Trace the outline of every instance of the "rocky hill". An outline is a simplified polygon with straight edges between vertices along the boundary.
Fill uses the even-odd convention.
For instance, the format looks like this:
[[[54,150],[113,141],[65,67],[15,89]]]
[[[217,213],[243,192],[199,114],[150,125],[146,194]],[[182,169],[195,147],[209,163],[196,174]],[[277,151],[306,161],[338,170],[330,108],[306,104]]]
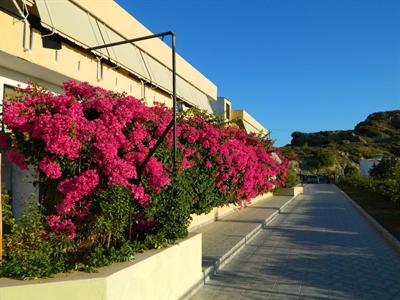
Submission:
[[[363,121],[357,124],[353,130],[323,131],[311,133],[293,132],[291,144],[282,148],[282,151],[291,159],[298,159],[301,167],[305,172],[309,171],[314,172],[319,171],[340,173],[349,165],[356,167],[361,159],[366,158],[370,158],[376,155],[389,155],[400,156],[400,110],[378,112],[370,115]],[[325,161],[327,156],[334,157],[332,165],[332,159]]]

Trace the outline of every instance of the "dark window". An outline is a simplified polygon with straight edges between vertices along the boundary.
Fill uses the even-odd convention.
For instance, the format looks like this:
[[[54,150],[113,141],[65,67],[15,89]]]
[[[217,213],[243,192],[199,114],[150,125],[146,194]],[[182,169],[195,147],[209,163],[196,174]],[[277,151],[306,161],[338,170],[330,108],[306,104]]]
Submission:
[[[6,149],[1,149],[2,154],[1,163],[1,175],[2,181],[1,183],[3,187],[6,191],[11,192],[12,180],[12,164],[8,160],[6,157],[5,152]],[[4,84],[3,89],[2,101],[6,101],[9,99],[16,97],[18,92],[18,88],[9,85],[5,85]],[[1,118],[1,130],[6,130],[6,129]]]
[[[15,98],[17,96],[19,88],[13,86],[7,85],[5,83],[3,91],[3,99],[6,100],[13,98]]]
[[[183,103],[182,102],[178,102],[177,105],[177,112],[183,112],[184,110]]]
[[[231,108],[230,109],[230,105],[231,104],[227,103],[225,105],[225,115],[226,119],[230,119],[230,114],[231,116],[230,112]]]

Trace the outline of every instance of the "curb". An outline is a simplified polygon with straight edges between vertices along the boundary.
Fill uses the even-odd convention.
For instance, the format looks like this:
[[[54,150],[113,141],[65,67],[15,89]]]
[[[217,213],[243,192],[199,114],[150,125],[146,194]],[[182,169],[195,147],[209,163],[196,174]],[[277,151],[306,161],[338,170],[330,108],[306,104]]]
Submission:
[[[338,187],[336,186],[337,188],[345,197],[358,211],[377,232],[391,245],[393,249],[399,253],[400,253],[400,241],[395,237],[385,228],[379,223],[367,212],[349,196],[343,191]]]
[[[290,199],[277,210],[273,213],[265,220],[249,233],[232,248],[226,253],[213,265],[203,270],[203,276],[201,280],[196,284],[186,293],[179,300],[185,300],[189,299],[209,280],[211,276],[216,274],[220,268],[221,268],[226,264],[248,244],[252,240],[264,229],[282,212],[295,198],[302,194],[298,194]]]

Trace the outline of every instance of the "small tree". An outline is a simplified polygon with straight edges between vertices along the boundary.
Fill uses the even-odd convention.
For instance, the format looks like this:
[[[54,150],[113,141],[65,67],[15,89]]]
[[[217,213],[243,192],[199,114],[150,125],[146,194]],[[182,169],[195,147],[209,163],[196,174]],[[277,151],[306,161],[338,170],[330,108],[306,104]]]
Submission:
[[[333,152],[325,151],[320,154],[318,159],[320,168],[321,167],[330,167],[334,165],[336,160],[335,155]]]
[[[350,176],[354,176],[359,174],[359,172],[358,168],[350,164],[346,165],[346,166],[344,170],[344,175]]]
[[[397,176],[400,176],[400,160],[395,157],[391,156],[389,157],[384,157],[378,164],[373,166],[369,173],[372,178],[377,179],[386,179],[393,178]]]
[[[286,173],[286,178],[285,187],[289,188],[292,187],[296,186],[300,182],[299,177],[297,173],[293,168],[289,168]]]

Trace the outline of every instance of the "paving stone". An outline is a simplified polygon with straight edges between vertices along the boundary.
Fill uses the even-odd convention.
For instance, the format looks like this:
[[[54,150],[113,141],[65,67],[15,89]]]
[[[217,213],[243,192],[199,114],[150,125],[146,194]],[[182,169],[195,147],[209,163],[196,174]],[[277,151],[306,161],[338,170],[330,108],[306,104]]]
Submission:
[[[400,299],[400,255],[387,242],[360,214],[334,185],[306,185],[305,194],[296,199],[264,230],[214,276],[205,285],[193,298],[194,300],[211,299],[372,299]],[[232,222],[231,227],[227,232],[234,237],[235,227],[244,223]],[[207,253],[213,253],[212,244],[205,241]],[[251,224],[251,216],[247,215],[245,224]],[[222,246],[217,249],[222,252]]]
[[[220,258],[237,244],[253,230],[265,222],[264,221],[279,209],[284,204],[292,198],[288,196],[275,196],[267,195],[265,198],[257,202],[253,205],[230,214],[222,219],[200,228],[194,231],[202,233],[202,248],[203,260],[202,264],[204,268],[211,266]]]

